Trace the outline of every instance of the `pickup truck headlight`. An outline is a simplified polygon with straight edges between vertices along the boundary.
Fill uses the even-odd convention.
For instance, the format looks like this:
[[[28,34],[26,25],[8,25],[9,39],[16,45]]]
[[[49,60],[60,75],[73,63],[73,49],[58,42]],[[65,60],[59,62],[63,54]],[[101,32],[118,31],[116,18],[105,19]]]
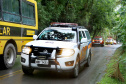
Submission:
[[[72,49],[61,49],[59,55],[56,56],[59,57],[69,57],[71,56],[76,52]]]
[[[30,54],[32,50],[30,47],[24,47],[22,51],[22,53],[26,54]]]

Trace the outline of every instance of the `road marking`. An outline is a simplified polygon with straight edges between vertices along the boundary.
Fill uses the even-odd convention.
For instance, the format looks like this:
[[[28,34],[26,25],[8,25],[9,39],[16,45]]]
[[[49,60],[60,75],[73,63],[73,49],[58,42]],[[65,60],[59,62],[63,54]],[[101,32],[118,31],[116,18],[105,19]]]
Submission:
[[[22,70],[20,70],[7,74],[0,76],[0,80],[11,77],[17,74],[22,73]]]

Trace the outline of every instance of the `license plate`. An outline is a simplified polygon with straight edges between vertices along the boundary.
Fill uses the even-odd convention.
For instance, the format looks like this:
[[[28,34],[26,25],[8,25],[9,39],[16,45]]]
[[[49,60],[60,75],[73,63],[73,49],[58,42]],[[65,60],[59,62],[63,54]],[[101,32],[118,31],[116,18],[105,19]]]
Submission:
[[[96,44],[101,44],[99,43],[93,43]]]
[[[41,64],[48,65],[49,63],[49,61],[47,60],[36,60],[35,63],[37,64]]]

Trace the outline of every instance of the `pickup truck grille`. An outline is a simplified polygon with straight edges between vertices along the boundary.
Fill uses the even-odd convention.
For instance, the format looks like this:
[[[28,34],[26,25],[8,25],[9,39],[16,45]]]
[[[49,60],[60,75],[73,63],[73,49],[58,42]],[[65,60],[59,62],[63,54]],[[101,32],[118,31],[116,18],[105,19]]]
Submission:
[[[39,47],[33,47],[32,50],[32,54],[33,52],[35,56],[39,56],[42,57],[46,56],[50,57],[53,50],[53,48],[49,48]]]

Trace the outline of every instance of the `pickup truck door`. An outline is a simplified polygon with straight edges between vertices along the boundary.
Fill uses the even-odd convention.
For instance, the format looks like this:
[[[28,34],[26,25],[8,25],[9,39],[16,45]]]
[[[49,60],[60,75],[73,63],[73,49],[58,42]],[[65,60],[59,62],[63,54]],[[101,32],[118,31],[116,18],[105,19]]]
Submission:
[[[80,55],[80,62],[81,64],[84,60],[86,55],[87,47],[87,43],[82,43],[80,42],[82,38],[86,38],[84,32],[83,31],[79,31],[79,36],[80,48],[80,53],[79,51]]]

